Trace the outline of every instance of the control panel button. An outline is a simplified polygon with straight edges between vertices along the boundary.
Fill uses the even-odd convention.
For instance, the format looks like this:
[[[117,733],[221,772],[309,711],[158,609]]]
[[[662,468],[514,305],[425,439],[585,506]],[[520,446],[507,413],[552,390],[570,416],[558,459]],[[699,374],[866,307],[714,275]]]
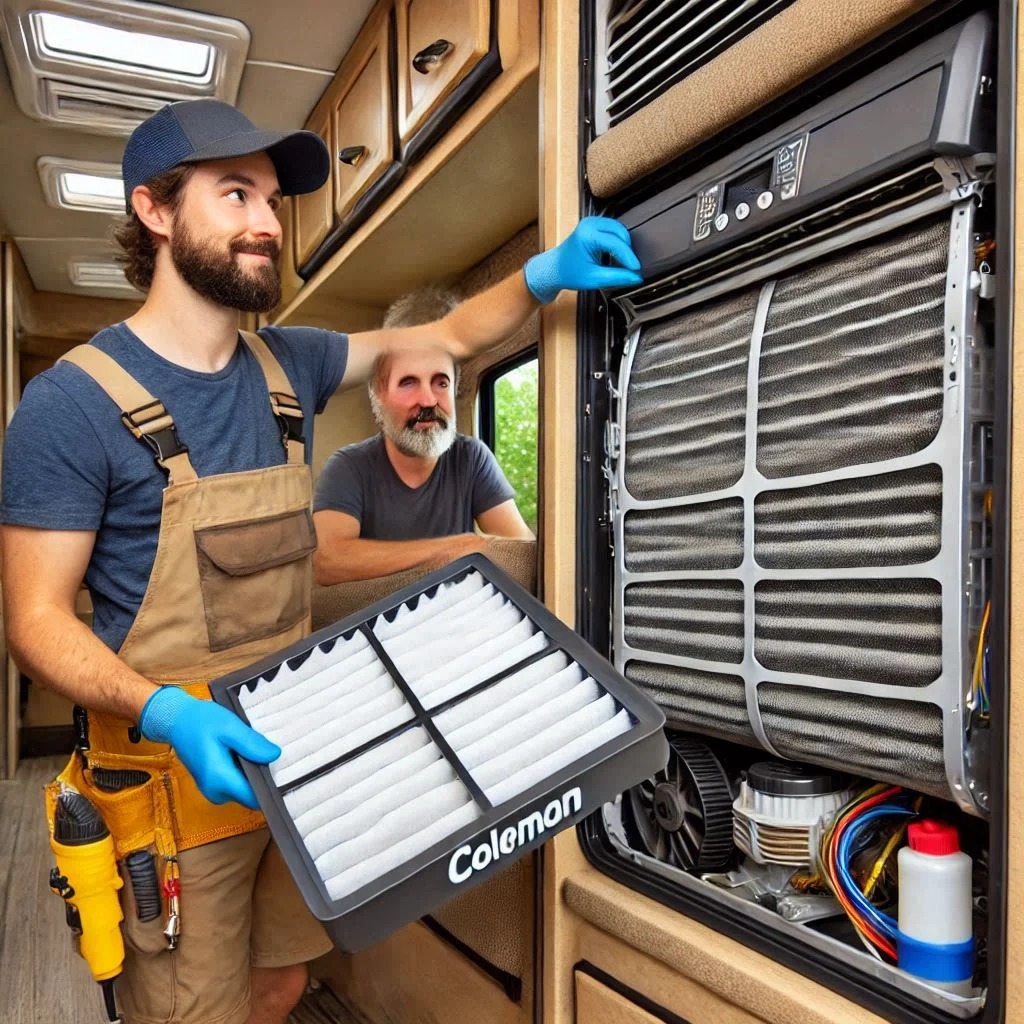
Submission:
[[[729,220],[728,214],[723,212],[715,218],[714,225],[717,231],[722,231],[728,226]]]
[[[750,215],[750,208],[748,204],[744,202],[740,202],[735,209],[735,215],[738,220],[744,220]]]
[[[758,195],[757,200],[757,206],[762,210],[767,210],[772,204],[774,200],[774,194],[770,191],[766,190]]]

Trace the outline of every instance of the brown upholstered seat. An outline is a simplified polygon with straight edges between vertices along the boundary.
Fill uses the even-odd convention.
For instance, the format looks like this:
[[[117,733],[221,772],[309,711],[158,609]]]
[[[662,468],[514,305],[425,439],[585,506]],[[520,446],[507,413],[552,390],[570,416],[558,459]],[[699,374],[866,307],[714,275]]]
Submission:
[[[314,586],[312,608],[313,629],[317,630],[338,621],[415,582],[435,569],[437,565],[424,565],[398,573],[368,580],[337,584],[329,587]],[[486,556],[531,593],[535,592],[537,571],[537,544],[532,540],[499,539],[492,542]]]

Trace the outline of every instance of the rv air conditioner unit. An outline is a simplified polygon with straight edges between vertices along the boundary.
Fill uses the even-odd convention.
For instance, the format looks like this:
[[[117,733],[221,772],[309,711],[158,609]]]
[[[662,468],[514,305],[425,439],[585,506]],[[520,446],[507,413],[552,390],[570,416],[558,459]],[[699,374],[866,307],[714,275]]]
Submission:
[[[777,756],[814,762],[950,799],[976,815],[987,811],[985,724],[972,707],[971,684],[992,559],[985,503],[991,486],[992,344],[977,313],[991,281],[977,249],[983,233],[994,142],[991,117],[992,25],[981,13],[925,43],[753,144],[621,215],[644,266],[646,284],[618,299],[628,323],[607,438],[614,544],[613,646],[617,667],[658,701],[673,726],[760,746]]]

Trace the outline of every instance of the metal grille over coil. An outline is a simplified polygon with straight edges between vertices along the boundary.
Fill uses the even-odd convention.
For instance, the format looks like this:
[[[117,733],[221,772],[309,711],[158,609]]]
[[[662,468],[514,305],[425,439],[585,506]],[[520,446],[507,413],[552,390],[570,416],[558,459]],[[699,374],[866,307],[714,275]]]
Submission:
[[[934,437],[942,420],[945,299],[949,226],[946,217],[926,227],[835,258],[777,281],[762,336],[758,392],[758,469],[765,477],[778,478],[895,458],[922,450]]]
[[[743,473],[749,345],[760,289],[751,289],[708,308],[693,311],[643,330],[630,377],[630,400],[626,419],[625,476],[630,493],[639,499],[656,499],[700,493],[734,484]]]
[[[780,755],[824,763],[954,799],[974,811],[964,760],[964,683],[981,609],[974,591],[963,609],[964,571],[981,555],[972,548],[977,498],[964,495],[985,486],[975,438],[986,431],[991,352],[975,336],[975,297],[970,291],[972,202],[933,212],[923,206],[899,213],[904,225],[851,245],[838,232],[824,258],[802,260],[798,251],[772,263],[754,285],[730,292],[726,282],[669,295],[640,313],[623,358],[612,457],[616,547],[614,641],[618,666],[661,704],[671,724],[764,746]]]
[[[791,0],[622,0],[610,3],[602,23],[604,44],[597,55],[598,67],[604,67],[605,102],[599,113],[601,128],[615,125],[685,78],[788,5]]]

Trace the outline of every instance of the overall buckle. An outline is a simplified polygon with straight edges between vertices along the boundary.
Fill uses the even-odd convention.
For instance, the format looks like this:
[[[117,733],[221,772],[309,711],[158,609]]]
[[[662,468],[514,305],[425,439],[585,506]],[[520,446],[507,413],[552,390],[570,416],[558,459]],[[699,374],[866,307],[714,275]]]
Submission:
[[[282,443],[286,449],[289,442],[294,441],[304,445],[303,424],[304,415],[300,403],[294,396],[280,392],[271,392],[271,398],[275,415],[280,425],[282,434]]]
[[[173,456],[189,452],[188,447],[181,442],[177,434],[176,426],[172,424],[168,427],[150,434],[143,434],[142,438],[149,446],[154,453],[154,458],[158,463],[162,463]]]
[[[162,402],[155,400],[133,410],[122,413],[121,419],[125,426],[137,437],[144,441],[154,453],[155,462],[162,463],[173,456],[189,452],[188,447],[181,442],[174,423]],[[164,427],[147,431],[147,426],[162,419],[171,421]]]

